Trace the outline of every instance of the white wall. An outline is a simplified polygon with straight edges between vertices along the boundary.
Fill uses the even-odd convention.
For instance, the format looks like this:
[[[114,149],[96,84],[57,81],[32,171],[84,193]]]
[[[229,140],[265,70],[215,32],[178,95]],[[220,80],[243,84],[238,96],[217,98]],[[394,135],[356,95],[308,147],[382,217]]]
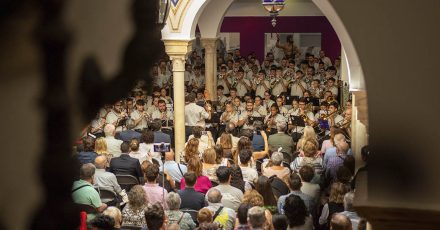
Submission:
[[[225,17],[234,16],[269,16],[269,14],[264,8],[261,3],[261,0],[236,0],[230,7],[226,13]],[[311,0],[286,0],[285,8],[281,11],[280,16],[323,16],[323,14]]]

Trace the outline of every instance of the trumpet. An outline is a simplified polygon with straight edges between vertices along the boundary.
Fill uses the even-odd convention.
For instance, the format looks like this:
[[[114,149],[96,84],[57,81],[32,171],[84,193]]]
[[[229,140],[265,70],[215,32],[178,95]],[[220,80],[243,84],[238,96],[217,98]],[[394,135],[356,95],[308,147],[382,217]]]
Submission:
[[[273,121],[273,115],[271,114],[268,118],[268,119],[266,123],[267,129],[266,127],[267,132],[270,132],[271,130],[271,124]]]
[[[335,115],[336,115],[338,111],[337,110],[329,114],[321,114],[321,119],[326,120],[333,119]]]
[[[270,87],[273,88],[280,82],[280,79],[276,79],[275,81],[271,83]]]
[[[339,123],[334,125],[338,128],[343,129],[344,129],[348,128],[351,124],[351,120],[343,120],[346,122]]]

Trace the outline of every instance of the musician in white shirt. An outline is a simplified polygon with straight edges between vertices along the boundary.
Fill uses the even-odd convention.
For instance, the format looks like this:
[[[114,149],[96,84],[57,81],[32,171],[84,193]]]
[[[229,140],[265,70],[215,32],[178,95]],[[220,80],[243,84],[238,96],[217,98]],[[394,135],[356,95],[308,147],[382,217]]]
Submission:
[[[276,99],[276,103],[278,107],[279,111],[279,113],[283,115],[284,116],[286,116],[288,112],[288,110],[284,105],[284,101],[282,96],[278,96]]]
[[[253,129],[253,118],[256,117],[262,117],[261,114],[254,110],[254,102],[252,99],[248,99],[250,100],[246,101],[246,110],[243,112],[242,113],[238,123],[238,126],[242,126],[243,129]],[[252,119],[249,118],[253,117],[252,118]]]
[[[319,53],[320,58],[323,63],[324,61],[325,66],[327,67],[332,66],[332,62],[331,62],[330,58],[329,58],[325,56],[325,53],[322,49]]]
[[[305,125],[309,126],[313,126],[315,122],[315,118],[313,113],[312,111],[308,111],[306,110],[306,106],[307,100],[304,98],[300,98],[298,105],[299,106],[297,110],[293,111],[290,115],[293,116],[298,116],[305,121]],[[291,124],[293,125],[289,125],[289,129],[292,131],[294,138],[295,143],[300,138],[304,131],[304,126],[295,126],[295,124]]]
[[[136,109],[131,113],[131,117],[134,121],[135,126],[134,129],[137,130],[142,130],[145,128],[147,128],[147,120],[149,119],[149,115],[148,114],[145,110],[144,108],[145,105],[144,100],[137,100],[136,103]]]
[[[271,89],[272,95],[277,96],[278,96],[282,93],[287,91],[288,82],[283,78],[282,73],[282,69],[281,67],[277,67],[276,70],[275,77],[271,82]]]
[[[152,119],[169,120],[173,120],[173,114],[171,111],[167,110],[166,103],[164,100],[159,100],[158,103],[158,110],[154,111],[152,115]]]
[[[122,112],[122,101],[117,101],[114,105],[112,110],[107,114],[106,119],[106,124],[111,124],[115,126],[116,127],[116,131],[118,132],[122,131],[122,126],[118,126],[119,122],[127,117],[127,114],[124,112]]]
[[[186,139],[188,138],[191,133],[194,126],[200,126],[204,128],[205,128],[205,119],[210,119],[210,112],[212,108],[209,105],[206,109],[208,110],[208,112],[202,107],[196,104],[195,103],[195,96],[193,92],[186,97],[186,101],[189,103],[185,106],[185,119]]]
[[[231,86],[232,82],[232,80],[230,76],[227,72],[227,67],[224,65],[223,64],[220,68],[220,70],[217,77],[217,86],[222,86],[223,88],[223,94],[229,94],[229,90]]]
[[[253,88],[255,91],[255,95],[257,96],[264,97],[264,92],[270,90],[270,82],[267,80],[265,80],[265,76],[266,74],[264,70],[260,70],[257,75],[257,77],[254,81]]]
[[[265,117],[267,114],[267,110],[263,104],[262,105],[263,101],[262,98],[259,96],[255,96],[254,112],[255,111],[257,112],[261,115],[259,116]]]
[[[270,108],[270,114],[265,117],[264,122],[268,128],[268,129],[272,130],[269,132],[272,134],[276,132],[276,124],[279,122],[284,122],[286,123],[287,121],[285,117],[279,113],[278,106],[275,104],[273,104]]]
[[[244,78],[244,72],[243,68],[240,67],[237,72],[237,81],[235,87],[237,90],[237,96],[242,97],[247,93],[251,91],[251,86],[252,86],[249,80],[245,79]]]
[[[225,106],[225,110],[220,117],[220,123],[222,124],[226,124],[232,122],[236,127],[238,122],[239,121],[241,112],[240,113],[236,110],[235,110],[232,102],[226,102]]]
[[[194,69],[194,74],[192,78],[191,80],[190,78],[190,85],[192,86],[193,90],[193,91],[197,91],[199,89],[204,88],[205,82],[205,78],[201,73],[201,67],[199,66],[195,66]]]
[[[327,91],[331,91],[333,96],[336,97],[338,96],[338,89],[335,85],[335,79],[333,78],[329,78],[327,81],[326,85],[326,89]]]
[[[158,110],[158,103],[160,99],[158,96],[153,96],[152,105],[151,105],[147,107],[147,111],[148,115],[152,116],[150,115],[152,115],[154,111]]]
[[[302,79],[304,75],[302,71],[301,70],[297,70],[299,71],[296,71],[294,79],[291,86],[291,91],[290,95],[293,96],[302,97],[302,96],[304,92],[307,88],[307,84]]]

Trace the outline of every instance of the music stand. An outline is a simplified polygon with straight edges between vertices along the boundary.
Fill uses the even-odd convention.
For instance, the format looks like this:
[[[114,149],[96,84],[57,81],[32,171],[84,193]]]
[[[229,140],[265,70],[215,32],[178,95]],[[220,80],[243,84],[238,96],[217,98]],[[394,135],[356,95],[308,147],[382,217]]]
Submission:
[[[292,120],[292,124],[297,127],[305,127],[306,125],[303,118],[301,116],[297,116],[291,115]]]
[[[128,119],[127,117],[120,119],[117,124],[116,127],[123,126],[125,126],[126,122]]]
[[[171,128],[175,125],[174,124],[173,120],[161,120],[162,124],[162,127],[165,128]]]
[[[317,120],[319,121],[319,125],[321,128],[322,129],[329,130],[330,128],[330,126],[328,120],[321,119]]]

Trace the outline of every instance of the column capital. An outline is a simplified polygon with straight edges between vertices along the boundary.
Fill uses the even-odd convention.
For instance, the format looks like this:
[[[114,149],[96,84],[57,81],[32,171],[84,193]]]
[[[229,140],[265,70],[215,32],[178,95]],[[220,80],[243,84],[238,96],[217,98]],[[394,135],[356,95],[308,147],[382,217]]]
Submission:
[[[191,46],[192,40],[163,40],[165,47],[165,51],[170,57],[170,59],[185,59],[185,56],[190,52],[192,48]]]
[[[219,38],[201,38],[201,42],[203,47],[205,48],[205,52],[212,52],[216,51],[216,43],[218,39]]]

